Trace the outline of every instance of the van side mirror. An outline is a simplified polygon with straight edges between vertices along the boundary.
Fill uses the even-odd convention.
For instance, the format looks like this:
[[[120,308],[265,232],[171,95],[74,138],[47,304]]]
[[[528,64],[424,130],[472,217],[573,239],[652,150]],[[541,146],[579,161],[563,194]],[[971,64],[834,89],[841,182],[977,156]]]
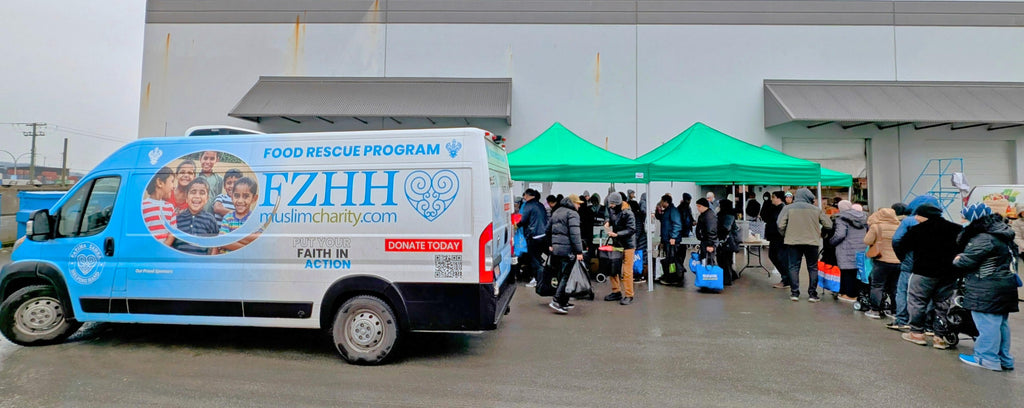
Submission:
[[[28,239],[34,241],[45,241],[51,239],[53,235],[53,232],[51,228],[50,215],[48,209],[43,209],[34,211],[26,226]]]

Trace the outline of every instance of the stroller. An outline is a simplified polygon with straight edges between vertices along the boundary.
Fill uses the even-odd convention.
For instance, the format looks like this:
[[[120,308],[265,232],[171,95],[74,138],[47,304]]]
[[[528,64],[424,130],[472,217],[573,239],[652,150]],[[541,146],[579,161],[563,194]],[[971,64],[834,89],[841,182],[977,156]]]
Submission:
[[[866,251],[862,251],[857,254],[858,279],[862,284],[858,293],[857,299],[853,306],[854,311],[867,311],[871,309],[870,292],[870,276],[873,265],[871,259],[866,256]],[[891,315],[895,315],[895,301],[886,294],[882,303],[882,309]]]
[[[944,325],[946,334],[944,339],[952,346],[958,345],[960,338],[960,334],[968,335],[973,341],[978,337],[979,333],[970,311],[962,307],[964,294],[964,278],[958,278],[951,301],[951,305],[947,313],[945,321],[938,320],[936,323]]]

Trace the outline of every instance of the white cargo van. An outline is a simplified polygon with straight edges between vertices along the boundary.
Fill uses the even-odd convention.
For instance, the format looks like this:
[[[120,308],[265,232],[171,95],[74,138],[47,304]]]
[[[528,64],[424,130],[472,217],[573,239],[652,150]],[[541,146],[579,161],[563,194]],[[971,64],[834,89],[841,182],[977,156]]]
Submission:
[[[102,162],[50,209],[34,213],[26,240],[17,247],[0,274],[0,333],[21,346],[62,342],[85,321],[319,328],[329,329],[339,352],[348,362],[373,364],[385,361],[408,331],[474,332],[495,329],[515,292],[514,279],[510,277],[512,193],[506,154],[483,129],[446,129],[161,138],[142,139],[127,145]]]

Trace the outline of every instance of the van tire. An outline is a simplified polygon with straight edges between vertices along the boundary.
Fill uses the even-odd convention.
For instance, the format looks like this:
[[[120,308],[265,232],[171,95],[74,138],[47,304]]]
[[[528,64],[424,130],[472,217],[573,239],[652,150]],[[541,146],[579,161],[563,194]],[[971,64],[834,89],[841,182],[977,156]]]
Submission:
[[[390,306],[378,297],[365,295],[360,295],[347,300],[337,311],[332,327],[332,338],[339,354],[349,363],[364,365],[376,365],[385,362],[393,352],[397,345],[399,337],[399,329],[395,315]]]
[[[47,285],[31,285],[16,291],[0,304],[0,332],[11,342],[24,346],[36,346],[53,344],[62,342],[73,334],[81,327],[81,323],[67,318],[66,306],[61,303],[55,289]]]

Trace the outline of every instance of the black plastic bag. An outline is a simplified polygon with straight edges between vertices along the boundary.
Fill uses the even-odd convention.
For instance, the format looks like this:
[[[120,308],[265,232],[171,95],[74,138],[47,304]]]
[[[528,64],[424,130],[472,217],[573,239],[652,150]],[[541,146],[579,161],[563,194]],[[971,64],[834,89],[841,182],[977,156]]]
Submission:
[[[570,297],[579,298],[583,298],[591,296],[593,292],[588,270],[583,261],[576,261],[574,264],[567,281],[566,288],[566,292]]]

